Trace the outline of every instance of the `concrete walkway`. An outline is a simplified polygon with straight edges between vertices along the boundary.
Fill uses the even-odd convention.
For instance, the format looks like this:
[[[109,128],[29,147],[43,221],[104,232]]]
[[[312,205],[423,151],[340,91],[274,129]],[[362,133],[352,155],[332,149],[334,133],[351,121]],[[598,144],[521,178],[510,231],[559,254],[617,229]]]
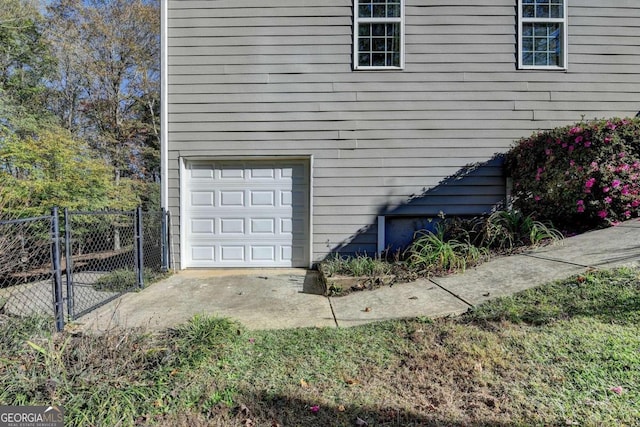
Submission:
[[[267,329],[309,327],[344,327],[396,318],[429,317],[433,318],[464,313],[471,307],[493,298],[510,294],[579,273],[591,268],[607,268],[625,265],[640,266],[640,220],[634,219],[615,227],[590,232],[564,240],[561,244],[546,247],[513,256],[498,258],[462,273],[444,277],[439,277],[354,293],[341,297],[323,297],[317,281],[317,272],[299,269],[289,270],[192,270],[180,272],[137,293],[127,294],[77,321],[77,327],[100,331],[116,327],[141,327],[151,330],[159,330],[183,323],[198,313],[236,319],[250,329]]]

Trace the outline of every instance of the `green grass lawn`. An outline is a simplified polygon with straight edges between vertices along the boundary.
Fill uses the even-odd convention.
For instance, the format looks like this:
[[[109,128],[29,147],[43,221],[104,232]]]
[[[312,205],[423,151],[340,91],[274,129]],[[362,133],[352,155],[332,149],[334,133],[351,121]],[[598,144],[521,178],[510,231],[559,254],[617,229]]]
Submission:
[[[226,319],[198,317],[178,328],[154,335],[139,331],[113,331],[104,335],[47,334],[40,331],[40,320],[19,321],[5,317],[0,323],[0,404],[57,404],[65,407],[67,425],[88,426],[140,425],[179,426],[523,426],[640,426],[640,270],[621,269],[610,271],[596,271],[490,302],[459,318],[394,321],[343,329],[316,328],[273,331],[249,331]]]

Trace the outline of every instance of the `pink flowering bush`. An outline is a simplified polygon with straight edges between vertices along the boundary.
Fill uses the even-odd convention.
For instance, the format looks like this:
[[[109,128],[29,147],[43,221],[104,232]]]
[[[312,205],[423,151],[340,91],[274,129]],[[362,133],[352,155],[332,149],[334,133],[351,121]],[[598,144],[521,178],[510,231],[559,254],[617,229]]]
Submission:
[[[505,156],[506,173],[513,178],[514,207],[527,215],[533,215],[538,218],[551,221],[558,227],[573,231],[579,231],[615,224],[626,219],[637,216],[640,210],[640,119],[616,119],[594,120],[538,133],[519,141]]]

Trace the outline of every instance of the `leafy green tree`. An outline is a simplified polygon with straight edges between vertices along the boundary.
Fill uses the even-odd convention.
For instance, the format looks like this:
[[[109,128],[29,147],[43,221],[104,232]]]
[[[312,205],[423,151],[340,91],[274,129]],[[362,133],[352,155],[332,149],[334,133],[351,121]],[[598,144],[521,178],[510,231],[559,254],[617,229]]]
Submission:
[[[4,97],[10,99],[21,108],[15,111],[20,117],[44,111],[44,95],[46,91],[45,81],[51,76],[54,69],[55,60],[51,54],[49,43],[42,31],[43,18],[34,1],[24,0],[0,0],[0,88],[3,92]]]
[[[64,129],[54,127],[40,131],[37,135],[21,136],[5,132],[1,138],[0,153],[0,199],[10,217],[44,215],[54,206],[65,207],[73,210],[120,209],[132,209],[139,204],[139,200],[134,194],[130,185],[122,185],[116,188],[110,166],[92,152],[86,143],[73,137]]]

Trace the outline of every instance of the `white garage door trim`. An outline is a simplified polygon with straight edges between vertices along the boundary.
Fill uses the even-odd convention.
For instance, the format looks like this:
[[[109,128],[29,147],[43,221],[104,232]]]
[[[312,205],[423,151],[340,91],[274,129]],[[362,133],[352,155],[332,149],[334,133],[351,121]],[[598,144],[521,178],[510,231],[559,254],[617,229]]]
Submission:
[[[224,159],[214,160],[184,159],[181,177],[181,264],[186,268],[253,267],[308,267],[310,254],[310,191],[311,185],[310,160],[289,159],[234,160]]]

